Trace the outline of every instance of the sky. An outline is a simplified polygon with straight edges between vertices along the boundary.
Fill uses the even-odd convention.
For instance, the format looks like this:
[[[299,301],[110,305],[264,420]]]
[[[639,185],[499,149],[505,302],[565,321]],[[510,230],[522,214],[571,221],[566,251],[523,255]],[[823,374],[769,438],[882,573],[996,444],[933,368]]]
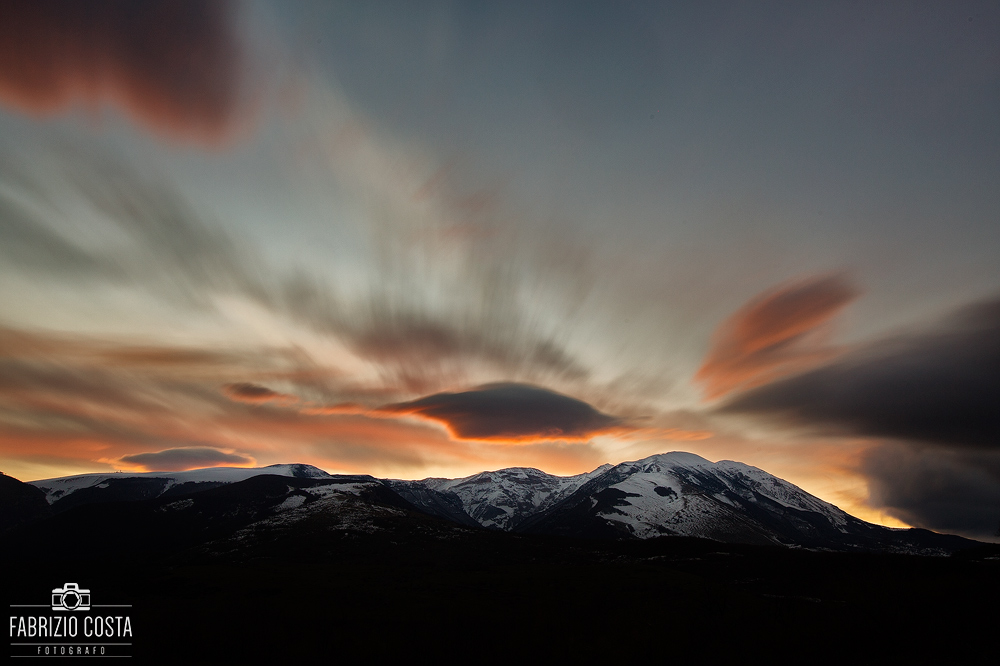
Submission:
[[[1000,8],[993,2],[222,2],[3,0],[0,25],[0,470],[23,480],[111,470],[158,471],[298,462],[336,471],[397,478],[455,477],[514,465],[566,475],[676,449],[756,465],[868,521],[1000,539],[1000,33]]]

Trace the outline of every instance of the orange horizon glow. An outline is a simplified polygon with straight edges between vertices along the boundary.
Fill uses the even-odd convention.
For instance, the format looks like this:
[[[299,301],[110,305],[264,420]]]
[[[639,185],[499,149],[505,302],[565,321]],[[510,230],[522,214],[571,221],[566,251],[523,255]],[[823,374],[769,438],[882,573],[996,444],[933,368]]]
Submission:
[[[376,473],[369,464],[332,459],[321,454],[301,452],[295,456],[280,457],[272,450],[245,464],[228,463],[192,465],[166,470],[144,465],[124,463],[119,458],[99,455],[108,449],[107,445],[93,440],[54,440],[64,454],[66,444],[77,444],[79,452],[92,454],[69,462],[64,457],[61,463],[54,460],[46,463],[25,461],[20,467],[25,471],[45,468],[44,474],[19,475],[9,464],[3,472],[25,481],[30,481],[89,473],[121,470],[139,472],[172,472],[219,467],[246,468],[263,467],[273,464],[308,464],[332,473],[366,473],[380,478],[421,479],[430,477],[463,478],[482,472],[514,467],[532,467],[557,476],[569,476],[589,472],[606,463],[614,465],[647,457],[652,452],[665,453],[678,449],[666,440],[658,447],[655,442],[645,442],[645,450],[624,449],[612,454],[602,448],[584,445],[568,455],[564,446],[542,442],[515,447],[495,442],[482,442],[484,449],[465,451],[460,464],[433,464],[411,467],[408,474]],[[869,506],[862,481],[846,490],[828,480],[834,475],[841,476],[844,471],[837,462],[827,462],[825,467],[812,466],[806,471],[799,463],[791,467],[778,461],[767,462],[730,451],[727,455],[725,445],[702,451],[701,446],[707,440],[691,440],[699,444],[687,451],[713,460],[734,460],[762,468],[798,486],[807,492],[865,521],[889,527],[903,528],[912,527],[883,510]],[[365,432],[370,436],[384,437],[390,431],[377,428],[376,432]],[[354,423],[354,433],[365,431],[365,424]],[[451,441],[444,446],[460,444]]]
[[[605,463],[615,464],[677,449],[677,442],[686,442],[685,449],[714,460],[731,459],[757,465],[862,518],[883,525],[900,526],[899,520],[866,504],[867,496],[855,490],[847,492],[821,480],[824,475],[843,477],[857,452],[853,447],[840,448],[840,458],[806,456],[801,463],[792,466],[752,451],[751,443],[698,425],[711,423],[702,416],[687,414],[655,426],[637,425],[626,420],[577,435],[537,433],[523,436],[465,437],[446,420],[411,409],[372,407],[349,401],[325,404],[257,383],[253,378],[280,377],[282,386],[296,386],[295,377],[328,381],[339,374],[315,368],[271,367],[264,373],[254,353],[111,344],[102,341],[0,329],[4,345],[0,357],[16,363],[26,378],[18,385],[0,385],[0,406],[22,417],[0,421],[3,471],[17,478],[32,480],[119,469],[140,472],[166,471],[153,462],[128,462],[125,457],[209,447],[223,456],[241,455],[246,462],[192,463],[173,467],[173,471],[211,467],[251,467],[293,462],[341,473],[366,473],[382,478],[461,478],[487,470],[530,466],[562,476],[590,472]],[[387,387],[361,390],[362,395],[389,395]]]

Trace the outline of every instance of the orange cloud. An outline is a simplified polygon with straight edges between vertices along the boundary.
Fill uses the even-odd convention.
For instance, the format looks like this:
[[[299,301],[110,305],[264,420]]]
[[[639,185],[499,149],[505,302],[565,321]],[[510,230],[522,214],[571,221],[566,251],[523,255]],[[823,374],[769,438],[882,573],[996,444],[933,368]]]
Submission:
[[[383,416],[380,412],[364,406],[358,403],[351,402],[319,407],[307,407],[300,410],[300,414],[318,416],[325,415],[364,415],[376,417]]]
[[[222,0],[144,0],[90,0],[83,2],[52,0],[7,1],[0,6],[0,104],[37,116],[60,112],[79,102],[92,106],[108,101],[128,112],[133,118],[162,134],[217,144],[231,132],[241,102],[244,55],[235,33],[233,3]]]
[[[388,396],[376,388],[337,383],[330,377],[315,383],[317,370],[309,359],[277,349],[249,350],[137,346],[75,336],[44,334],[0,328],[0,469],[25,480],[120,468],[177,469],[218,465],[305,462],[330,470],[412,478],[466,475],[490,468],[532,465],[553,473],[580,473],[608,461],[601,444],[588,439],[608,432],[621,439],[647,435],[668,439],[696,439],[708,432],[698,421],[661,422],[642,429],[621,418],[602,413],[583,401],[530,385],[494,385],[454,394],[437,394],[415,401],[374,408],[363,403],[382,402]],[[292,387],[286,395],[266,386],[268,380]],[[291,393],[332,401],[329,405],[293,397]],[[245,376],[262,383],[235,382]]]
[[[718,328],[708,356],[694,378],[705,386],[706,396],[710,399],[770,382],[779,377],[803,371],[829,358],[835,351],[825,344],[824,335],[832,319],[861,293],[841,275],[826,275],[786,284],[764,294],[744,306]]]

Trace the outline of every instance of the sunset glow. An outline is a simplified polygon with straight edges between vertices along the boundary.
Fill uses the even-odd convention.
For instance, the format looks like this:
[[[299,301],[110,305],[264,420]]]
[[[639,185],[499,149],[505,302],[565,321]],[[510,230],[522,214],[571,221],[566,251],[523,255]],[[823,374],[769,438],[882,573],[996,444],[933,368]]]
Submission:
[[[0,470],[24,481],[97,471],[162,471],[304,462],[332,472],[410,479],[465,476],[502,467],[535,467],[564,476],[676,449],[760,467],[865,520],[994,539],[1000,517],[1000,238],[999,11],[968,3],[791,5],[780,22],[760,3],[607,5],[405,4],[377,13],[362,3],[48,1],[4,3],[0,32]]]

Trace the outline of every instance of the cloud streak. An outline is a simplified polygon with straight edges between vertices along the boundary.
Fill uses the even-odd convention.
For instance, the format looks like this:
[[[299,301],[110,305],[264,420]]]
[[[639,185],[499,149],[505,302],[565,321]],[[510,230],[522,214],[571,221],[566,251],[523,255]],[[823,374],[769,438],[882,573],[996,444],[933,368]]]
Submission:
[[[235,3],[224,0],[150,0],[136,3],[129,0],[94,0],[87,2],[36,0],[27,3],[10,0],[0,4],[0,103],[34,116],[54,115],[77,104],[92,108],[106,102],[116,105],[142,124],[165,136],[217,144],[233,131],[243,104],[246,57],[236,29]]]
[[[188,200],[158,179],[144,178],[114,159],[91,155],[67,148],[30,163],[0,155],[0,255],[8,266],[33,277],[88,286],[103,285],[137,288],[177,304],[204,308],[212,302],[212,295],[236,294],[257,302],[269,302],[269,290],[254,270],[262,261],[253,249],[232,239],[222,228],[206,219]]]
[[[463,383],[476,373],[534,380],[553,378],[578,382],[588,375],[586,370],[555,336],[544,332],[521,301],[518,274],[505,256],[463,258],[464,268],[444,282],[400,268],[416,261],[407,250],[389,251],[396,267],[375,275],[370,286],[347,296],[336,289],[329,276],[303,269],[284,271],[270,265],[258,248],[246,240],[238,240],[159,179],[145,178],[112,159],[102,159],[65,149],[51,159],[30,165],[9,160],[0,163],[0,253],[8,268],[33,277],[90,286],[103,285],[141,291],[178,306],[205,311],[217,307],[220,297],[237,299],[268,312],[271,316],[337,340],[361,360],[372,365],[390,386],[416,395]],[[427,294],[447,287],[448,298],[443,300]],[[430,249],[420,261],[431,265],[436,261]]]
[[[860,293],[841,274],[810,278],[780,286],[752,301],[729,318],[716,332],[711,348],[695,379],[704,385],[707,398],[718,398],[726,394],[764,384],[786,375],[793,374],[828,359],[833,352],[825,343],[824,334],[832,319]]]
[[[752,390],[736,397],[723,407],[725,412],[767,415],[787,422],[820,426],[840,433],[924,442],[949,447],[991,450],[1000,450],[1000,318],[1000,301],[990,301],[966,308],[930,331],[915,332],[866,346],[820,368]]]
[[[994,538],[1000,525],[1000,387],[1000,299],[970,305],[932,326],[860,347],[816,369],[741,393],[720,408],[725,413],[755,415],[781,424],[807,428],[822,435],[861,437],[873,441],[856,468],[868,481],[870,505],[911,525],[982,538]]]

